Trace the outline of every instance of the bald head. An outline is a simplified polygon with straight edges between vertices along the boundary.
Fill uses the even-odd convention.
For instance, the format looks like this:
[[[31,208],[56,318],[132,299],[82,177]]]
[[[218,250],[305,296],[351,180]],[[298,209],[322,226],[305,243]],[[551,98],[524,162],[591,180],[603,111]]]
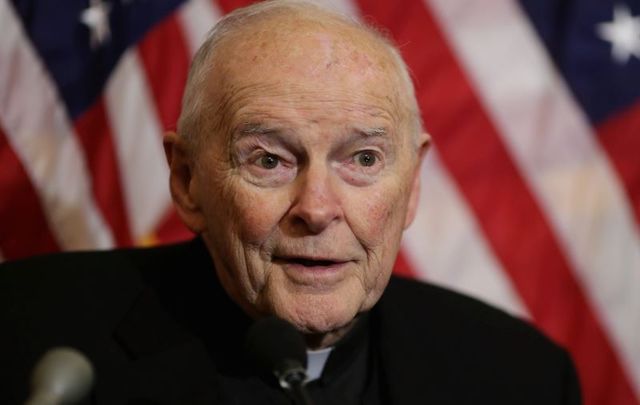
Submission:
[[[212,133],[230,130],[227,126],[230,105],[241,84],[234,78],[241,76],[254,78],[256,85],[263,84],[269,86],[269,77],[261,77],[266,71],[263,67],[278,66],[284,73],[304,77],[310,85],[325,81],[344,80],[343,70],[352,70],[351,80],[355,77],[365,81],[376,75],[390,82],[384,87],[392,91],[385,95],[393,105],[400,125],[408,135],[418,137],[422,132],[422,125],[412,83],[405,65],[398,51],[387,38],[374,29],[342,15],[306,1],[288,0],[270,0],[236,10],[223,18],[210,32],[193,60],[186,87],[178,129],[180,136],[193,148],[198,149],[200,142]],[[291,82],[290,87],[305,86],[305,81]]]

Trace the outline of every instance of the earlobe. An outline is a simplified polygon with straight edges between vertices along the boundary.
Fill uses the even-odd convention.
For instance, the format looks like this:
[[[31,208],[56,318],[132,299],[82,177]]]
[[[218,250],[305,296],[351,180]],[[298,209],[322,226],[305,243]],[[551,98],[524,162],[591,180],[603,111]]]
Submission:
[[[163,143],[165,154],[169,167],[170,174],[169,183],[171,195],[177,212],[184,224],[193,232],[199,234],[204,230],[204,220],[197,197],[197,180],[194,176],[192,160],[181,137],[174,132],[166,133],[163,139]]]
[[[423,133],[420,137],[419,141],[417,162],[413,172],[413,176],[406,216],[405,218],[404,229],[408,228],[415,218],[419,201],[421,185],[420,177],[422,164],[431,143],[431,138],[427,133]]]

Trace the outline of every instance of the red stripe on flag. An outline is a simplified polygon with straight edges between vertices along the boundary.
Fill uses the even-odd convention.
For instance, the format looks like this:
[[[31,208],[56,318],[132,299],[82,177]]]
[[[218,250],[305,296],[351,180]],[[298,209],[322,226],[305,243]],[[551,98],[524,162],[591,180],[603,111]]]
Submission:
[[[176,14],[173,14],[148,33],[139,45],[138,50],[151,90],[156,108],[161,121],[162,127],[165,131],[175,131],[181,108],[181,101],[188,74],[190,55],[184,35]],[[180,241],[192,238],[193,234],[187,229],[178,217],[173,208],[171,208],[157,226],[153,236],[155,241],[161,243],[168,243]]]
[[[547,334],[568,346],[578,366],[587,405],[605,405],[637,404],[627,376],[581,287],[574,277],[560,246],[541,211],[506,149],[436,23],[421,0],[404,1],[401,6],[393,2],[374,2],[358,0],[364,16],[372,16],[393,34],[417,80],[419,100],[426,123],[434,138],[434,143],[443,161],[467,199],[493,249],[509,275],[536,322]]]
[[[225,14],[230,12],[237,8],[243,7],[247,6],[256,2],[255,0],[213,0],[214,4],[218,4],[220,8]]]
[[[162,125],[163,130],[175,130],[180,111],[181,100],[188,72],[190,56],[183,33],[181,29],[175,13],[153,28],[139,44],[138,49]]]
[[[51,232],[37,193],[19,159],[12,149],[2,128],[0,125],[0,161],[2,165],[0,172],[0,217],[2,221],[0,228],[0,249],[6,260],[13,260],[29,256],[38,253],[48,253],[62,250]]]
[[[604,148],[607,152],[622,181],[624,186],[631,201],[637,223],[640,224],[640,103],[638,103],[621,114],[618,114],[600,126],[598,129],[599,138]]]
[[[132,242],[127,213],[124,201],[121,182],[119,165],[112,138],[111,128],[108,121],[103,100],[99,99],[92,107],[75,120],[75,129],[87,160],[92,180],[93,191],[97,204],[110,227],[116,240],[117,246],[131,246]]]
[[[194,234],[189,230],[185,226],[177,214],[175,209],[171,208],[167,213],[167,215],[160,221],[160,225],[158,226],[154,235],[155,239],[158,242],[162,244],[182,241],[193,238]]]

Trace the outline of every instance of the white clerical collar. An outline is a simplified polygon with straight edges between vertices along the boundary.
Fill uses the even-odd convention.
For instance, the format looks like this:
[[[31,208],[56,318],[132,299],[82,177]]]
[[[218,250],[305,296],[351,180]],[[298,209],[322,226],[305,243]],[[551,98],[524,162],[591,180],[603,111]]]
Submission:
[[[330,354],[334,347],[329,347],[324,349],[314,350],[307,350],[307,356],[308,360],[307,365],[307,371],[308,381],[312,381],[317,379],[321,376],[327,361]]]

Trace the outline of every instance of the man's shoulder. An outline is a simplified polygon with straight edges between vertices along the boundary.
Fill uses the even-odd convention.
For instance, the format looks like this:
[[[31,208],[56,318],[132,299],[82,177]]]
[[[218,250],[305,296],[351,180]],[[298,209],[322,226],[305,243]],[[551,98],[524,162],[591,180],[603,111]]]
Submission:
[[[67,252],[37,256],[0,264],[0,318],[17,322],[21,319],[44,320],[43,324],[52,324],[54,319],[64,323],[82,319],[89,325],[88,314],[94,317],[103,317],[121,312],[150,284],[149,278],[158,279],[164,273],[178,271],[180,262],[187,254],[189,243],[182,243],[168,246],[148,248],[129,248],[104,251],[87,251]],[[100,323],[101,319],[94,319],[96,325]]]
[[[0,356],[5,367],[0,369],[0,403],[20,403],[27,395],[27,385],[32,366],[43,353],[53,347],[72,346],[87,355],[100,374],[97,390],[110,395],[126,397],[129,389],[144,389],[151,393],[171,392],[172,388],[209,378],[211,373],[198,376],[198,371],[209,370],[205,350],[201,348],[194,333],[186,323],[190,316],[197,317],[200,301],[191,297],[200,285],[211,285],[216,281],[210,266],[200,272],[196,267],[201,264],[207,265],[206,250],[196,241],[160,247],[121,249],[106,251],[61,253],[30,258],[0,265],[0,324],[7,327],[0,336]],[[157,389],[157,381],[170,375],[172,383]],[[189,377],[175,376],[186,370]],[[166,362],[165,367],[158,367],[156,361]],[[204,283],[202,273],[210,276]],[[209,297],[213,287],[205,290]]]
[[[29,283],[36,288],[40,285],[57,286],[61,288],[78,284],[87,289],[86,282],[90,280],[100,281],[104,277],[118,277],[130,275],[141,269],[157,267],[164,267],[181,259],[190,242],[184,242],[170,245],[150,247],[135,247],[106,250],[80,251],[73,251],[39,255],[0,264],[0,286]]]
[[[417,316],[424,316],[426,311],[430,316],[442,314],[444,318],[461,315],[465,317],[470,313],[480,315],[484,319],[490,319],[499,322],[519,319],[479,299],[452,289],[425,281],[411,279],[401,276],[392,276],[383,297],[395,306],[400,306]],[[438,311],[432,311],[435,307]]]
[[[579,403],[579,393],[575,371],[567,352],[528,322],[471,297],[435,285],[393,277],[377,308],[383,360],[394,373],[395,384],[408,390],[406,381],[413,381],[418,388],[406,395],[442,403],[485,403],[504,404],[513,403],[530,404]],[[431,384],[419,384],[416,374],[424,381],[431,381]],[[442,392],[448,393],[446,398],[441,396]],[[564,397],[568,402],[559,402]]]
[[[95,268],[101,268],[108,264],[127,261],[131,264],[138,263],[143,263],[147,260],[175,254],[184,250],[194,241],[187,241],[164,245],[138,247],[128,247],[103,250],[80,250],[41,254],[28,257],[13,261],[8,261],[0,264],[2,271],[12,271],[26,269],[33,269],[50,268],[54,267],[62,269],[71,269],[83,265],[91,265]]]
[[[494,340],[505,339],[512,340],[516,338],[527,340],[529,344],[553,347],[557,346],[528,321],[506,312],[483,301],[438,285],[400,277],[392,277],[385,294],[383,302],[389,311],[402,313],[402,317],[413,325],[417,332],[428,333],[432,334],[434,327],[444,328],[451,333],[462,335],[466,332],[473,331],[476,339],[480,338],[484,335],[489,335]]]

